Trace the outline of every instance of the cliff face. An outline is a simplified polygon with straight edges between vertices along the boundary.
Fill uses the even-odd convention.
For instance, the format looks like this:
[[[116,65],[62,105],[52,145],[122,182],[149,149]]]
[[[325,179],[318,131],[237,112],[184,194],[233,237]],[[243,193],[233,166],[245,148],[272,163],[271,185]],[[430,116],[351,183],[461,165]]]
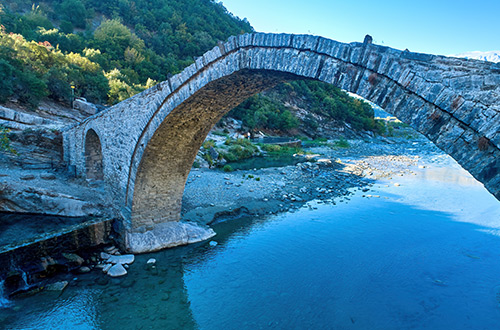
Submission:
[[[90,182],[75,179],[65,166],[63,159],[62,135],[59,131],[65,126],[79,121],[87,116],[85,112],[64,107],[55,103],[44,102],[39,108],[29,110],[14,104],[9,107],[0,106],[0,124],[8,130],[7,136],[9,140],[11,151],[0,150],[0,212],[32,213],[75,217],[86,216],[104,216],[111,215],[106,201],[107,195],[100,182]]]

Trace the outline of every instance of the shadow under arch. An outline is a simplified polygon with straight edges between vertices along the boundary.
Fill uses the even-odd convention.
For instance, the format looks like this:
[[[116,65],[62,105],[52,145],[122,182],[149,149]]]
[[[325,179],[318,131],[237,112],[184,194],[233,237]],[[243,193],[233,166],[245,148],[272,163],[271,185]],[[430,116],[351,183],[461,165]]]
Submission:
[[[385,48],[371,64],[370,45],[356,45],[360,59],[358,63],[344,59],[355,56],[330,55],[321,51],[320,40],[312,38],[317,44],[309,49],[298,49],[290,47],[242,47],[208,64],[172,91],[151,118],[139,138],[131,160],[127,190],[126,203],[131,209],[128,226],[132,231],[153,228],[157,224],[179,220],[184,186],[196,154],[210,130],[224,114],[250,96],[276,85],[281,82],[299,79],[311,79],[322,81],[356,94],[380,106],[427,137],[440,148],[453,157],[467,170],[480,170],[471,173],[483,183],[499,176],[500,160],[495,156],[499,150],[487,139],[483,147],[477,143],[482,137],[462,121],[456,118],[445,106],[440,96],[446,94],[453,108],[460,108],[462,99],[459,93],[450,96],[443,91],[444,87],[417,79],[411,71],[414,58],[405,61],[409,55]],[[435,55],[415,54],[417,61],[426,65],[435,59]],[[397,70],[396,78],[391,77],[391,71]],[[389,60],[397,54],[399,62]],[[384,63],[381,59],[384,55],[390,58]],[[465,142],[463,137],[468,137],[471,143]],[[220,70],[214,75],[209,70]],[[345,48],[339,52],[351,50]]]
[[[427,137],[479,180],[496,198],[500,199],[500,66],[492,63],[401,51],[368,43],[356,43],[346,44],[317,36],[255,33],[229,38],[227,42],[219,44],[199,58],[182,72],[137,95],[103,111],[68,129],[64,134],[65,159],[81,173],[86,172],[82,139],[89,124],[102,132],[105,180],[111,191],[115,205],[121,215],[124,233],[145,233],[143,243],[148,245],[155,236],[150,233],[158,225],[170,225],[179,220],[184,184],[197,151],[211,127],[229,110],[248,97],[283,81],[306,78],[322,81],[358,95],[380,106]]]
[[[89,129],[86,134],[85,143],[85,172],[86,178],[92,180],[101,181],[104,179],[103,162],[103,157],[101,143],[98,135],[93,129]]]

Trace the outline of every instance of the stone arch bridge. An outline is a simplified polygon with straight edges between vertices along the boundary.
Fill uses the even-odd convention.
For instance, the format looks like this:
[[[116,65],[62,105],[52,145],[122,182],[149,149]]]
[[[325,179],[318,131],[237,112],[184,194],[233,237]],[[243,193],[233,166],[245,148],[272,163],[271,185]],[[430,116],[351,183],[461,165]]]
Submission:
[[[186,233],[186,229],[157,229],[166,224],[178,223],[184,186],[196,154],[209,131],[224,114],[250,96],[283,82],[299,78],[309,78],[329,83],[370,100],[426,136],[440,148],[453,157],[500,200],[500,64],[401,51],[367,42],[346,44],[316,36],[254,33],[234,37],[210,50],[179,74],[141,93],[87,119],[64,131],[64,151],[66,163],[75,166],[78,175],[86,178],[103,179],[110,191],[123,219],[122,226],[124,245],[134,252],[142,252],[168,246],[162,240],[176,230]]]

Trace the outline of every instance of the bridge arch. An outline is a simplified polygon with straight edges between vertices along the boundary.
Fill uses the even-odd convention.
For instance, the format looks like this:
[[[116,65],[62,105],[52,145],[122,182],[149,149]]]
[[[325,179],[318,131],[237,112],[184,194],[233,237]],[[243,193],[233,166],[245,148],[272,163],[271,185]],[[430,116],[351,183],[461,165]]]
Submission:
[[[425,135],[439,147],[453,157],[500,200],[500,64],[401,51],[367,43],[346,44],[315,36],[258,33],[233,37],[203,55],[181,73],[156,86],[88,119],[84,123],[69,130],[65,135],[65,156],[78,167],[81,162],[78,155],[78,131],[89,122],[99,127],[112,142],[105,145],[103,149],[110,160],[105,162],[104,173],[107,182],[115,193],[124,219],[124,227],[127,232],[142,232],[150,230],[159,224],[179,220],[182,195],[186,179],[197,152],[210,129],[225,113],[248,97],[284,81],[305,78],[320,80],[359,95],[375,103]]]
[[[93,129],[89,129],[86,134],[85,141],[85,175],[87,179],[95,180],[100,181],[104,179],[103,164],[103,159],[101,143],[98,135]]]

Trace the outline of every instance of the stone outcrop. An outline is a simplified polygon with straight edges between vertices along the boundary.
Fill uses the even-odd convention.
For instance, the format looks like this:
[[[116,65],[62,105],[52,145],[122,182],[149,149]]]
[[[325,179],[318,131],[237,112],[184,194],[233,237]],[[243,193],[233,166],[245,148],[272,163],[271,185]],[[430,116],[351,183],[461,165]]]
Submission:
[[[211,228],[198,226],[194,224],[179,222],[167,222],[156,225],[152,230],[150,230],[143,232],[129,232],[126,237],[128,250],[133,253],[143,253],[150,252],[172,247],[194,243],[206,240],[216,235],[215,233]]]
[[[81,199],[75,196],[67,195],[53,190],[36,187],[25,187],[21,189],[17,186],[4,182],[0,182],[0,211],[4,212],[27,213],[34,213],[50,215],[55,215],[72,217],[93,216],[102,216],[106,214],[107,207],[105,205],[90,201]]]
[[[97,107],[93,104],[89,102],[86,101],[86,99],[80,98],[76,98],[73,103],[73,107],[81,112],[82,112],[88,115],[94,115],[97,111]]]
[[[112,191],[116,204],[124,219],[123,231],[127,233],[129,246],[156,246],[159,242],[152,233],[166,223],[179,220],[181,199],[186,179],[196,154],[209,130],[225,113],[248,97],[285,81],[300,78],[309,78],[329,83],[370,100],[426,136],[439,147],[453,157],[500,199],[500,64],[401,51],[366,42],[346,44],[317,36],[255,33],[232,37],[199,58],[181,73],[64,131],[64,154],[66,162],[76,167],[78,174],[85,177],[87,172],[85,155],[89,154],[85,149],[87,132],[93,130],[101,142],[103,178]]]

